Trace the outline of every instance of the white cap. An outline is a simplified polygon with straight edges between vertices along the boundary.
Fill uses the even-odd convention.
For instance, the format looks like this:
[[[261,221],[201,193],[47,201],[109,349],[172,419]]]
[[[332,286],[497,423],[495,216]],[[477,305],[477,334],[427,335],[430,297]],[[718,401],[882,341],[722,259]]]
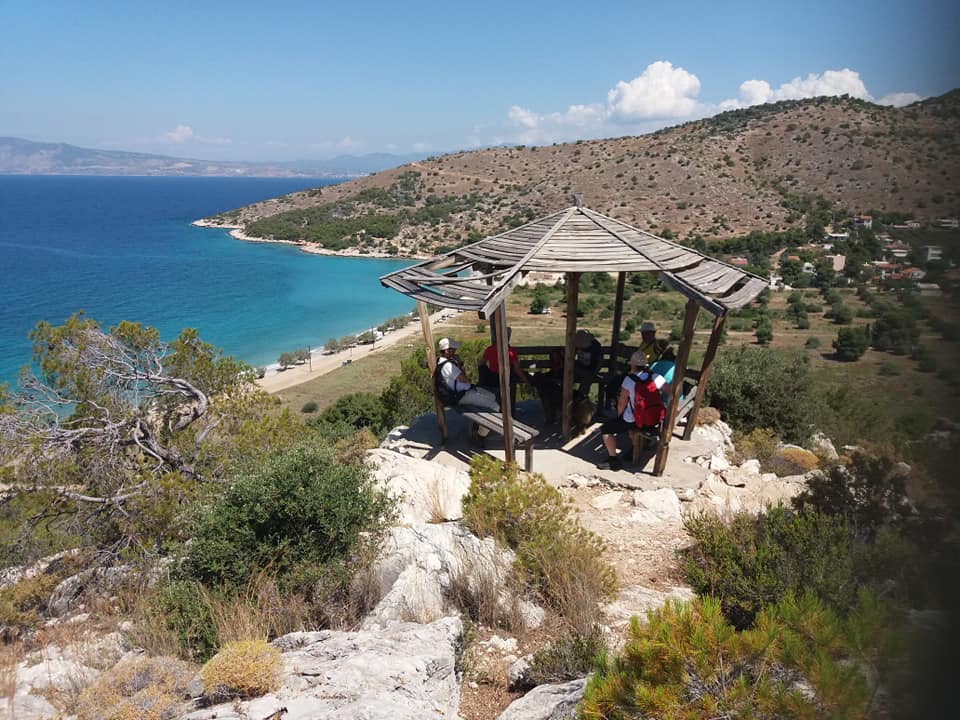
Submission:
[[[456,349],[460,347],[460,343],[454,340],[445,337],[439,340],[439,348],[441,351],[445,351],[449,349]]]
[[[651,321],[644,321],[641,326],[640,331],[643,332],[656,332],[656,328],[655,324]]]
[[[644,352],[640,350],[636,350],[631,356],[629,362],[630,366],[641,367],[646,366],[647,362],[647,358]]]

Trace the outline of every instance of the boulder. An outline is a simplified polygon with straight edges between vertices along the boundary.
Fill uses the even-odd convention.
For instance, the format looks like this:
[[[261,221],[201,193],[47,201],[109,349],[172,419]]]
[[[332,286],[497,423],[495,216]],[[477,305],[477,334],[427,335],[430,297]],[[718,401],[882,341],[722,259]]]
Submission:
[[[839,460],[839,455],[835,447],[830,438],[817,431],[811,438],[811,448],[816,455],[828,461],[834,462]]]
[[[576,716],[576,705],[582,700],[587,679],[583,678],[560,684],[540,685],[509,705],[505,711],[499,716],[497,720],[573,720]]]
[[[641,510],[644,517],[652,515],[655,521],[663,521],[678,522],[682,520],[680,501],[675,491],[669,488],[662,488],[655,490],[638,490],[633,492],[632,499],[633,504]],[[647,522],[638,517],[633,519],[643,522]]]
[[[369,451],[367,456],[374,468],[373,476],[393,496],[397,498],[400,516],[397,522],[407,525],[458,519],[462,517],[462,498],[469,491],[470,481],[468,473],[460,469],[401,454],[393,450],[380,447]]]
[[[634,615],[644,620],[648,612],[658,608],[672,600],[689,601],[695,598],[695,594],[689,587],[677,586],[672,587],[667,591],[663,591],[641,586],[633,586],[622,589],[615,600],[602,608],[608,623],[612,626],[619,626],[626,625]]]
[[[498,548],[491,538],[481,540],[455,522],[390,528],[380,556],[371,569],[371,581],[380,598],[374,609],[364,620],[363,627],[368,628],[399,620],[426,623],[459,612],[449,598],[452,586],[465,587],[478,596],[494,593],[505,612],[517,609],[527,627],[538,627],[546,614],[538,607],[508,594],[507,585],[513,562],[512,552]]]
[[[533,686],[529,676],[530,668],[533,658],[533,654],[527,654],[512,663],[507,672],[508,686],[511,691],[523,690]]]
[[[462,626],[459,619],[448,617],[426,625],[411,623],[390,623],[374,631],[342,632],[338,631],[298,632],[277,638],[272,644],[281,650],[284,669],[279,691],[248,701],[237,701],[208,707],[182,715],[180,720],[221,720],[233,718],[270,718],[284,707],[283,720],[392,720],[455,719],[459,717],[460,688],[455,665],[462,649]]]
[[[610,510],[619,505],[624,494],[620,491],[611,491],[602,494],[591,500],[590,505],[597,510]]]

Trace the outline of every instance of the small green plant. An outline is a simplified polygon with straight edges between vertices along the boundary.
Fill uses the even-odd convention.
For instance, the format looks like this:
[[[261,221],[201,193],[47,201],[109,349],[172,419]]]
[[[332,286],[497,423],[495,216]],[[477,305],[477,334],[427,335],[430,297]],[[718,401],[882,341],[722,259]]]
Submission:
[[[315,413],[318,408],[317,402],[313,401],[308,401],[302,406],[301,411],[302,413],[307,414]]]
[[[551,606],[574,627],[585,630],[591,627],[598,618],[598,603],[612,595],[616,587],[615,572],[602,557],[604,545],[601,539],[581,526],[560,494],[539,475],[523,473],[512,463],[505,467],[493,457],[476,456],[471,464],[471,487],[463,502],[465,524],[480,537],[491,537],[515,550],[518,568],[525,583],[530,585],[547,605]]]
[[[799,512],[777,505],[758,517],[740,513],[728,522],[706,514],[685,519],[685,525],[695,544],[679,553],[682,570],[691,587],[700,595],[711,595],[717,598],[729,622],[739,629],[751,627],[758,613],[766,606],[777,602],[791,592],[811,591],[839,612],[846,612],[856,601],[855,557],[849,530],[842,518],[815,512]]]
[[[634,617],[624,649],[616,658],[601,657],[596,672],[588,682],[579,715],[587,719],[672,718],[679,720],[702,720],[706,718],[800,718],[828,717],[840,720],[859,720],[868,716],[876,687],[876,673],[882,668],[881,647],[887,636],[884,611],[870,595],[860,595],[855,611],[844,621],[811,594],[796,599],[792,594],[760,614],[754,630],[739,632],[727,622],[717,599],[703,598],[688,604],[673,603],[649,614],[649,624],[643,625]]]
[[[780,441],[772,429],[768,428],[757,428],[745,433],[734,431],[732,439],[736,452],[735,460],[738,464],[749,459],[758,459],[763,465],[772,458]]]
[[[584,632],[571,631],[541,648],[534,653],[528,673],[528,679],[532,685],[564,682],[586,676],[593,670],[598,658],[603,656],[607,650],[602,630],[599,626],[595,625]]]
[[[805,342],[805,347],[808,349],[815,349],[821,347],[821,341],[819,337],[815,336],[809,336]]]
[[[228,643],[212,658],[203,667],[200,672],[205,694],[214,702],[221,702],[235,698],[247,699],[263,695],[279,688],[282,663],[278,649],[261,640],[247,640]]]

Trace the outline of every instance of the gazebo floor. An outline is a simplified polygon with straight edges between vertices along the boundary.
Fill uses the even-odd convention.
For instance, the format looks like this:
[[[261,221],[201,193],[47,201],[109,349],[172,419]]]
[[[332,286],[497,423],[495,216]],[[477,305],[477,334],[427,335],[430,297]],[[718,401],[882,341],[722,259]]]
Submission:
[[[683,440],[675,435],[671,442],[671,448],[664,474],[659,477],[653,475],[655,446],[647,447],[638,464],[631,463],[630,439],[624,434],[618,438],[621,456],[625,461],[623,469],[619,471],[598,469],[595,464],[606,456],[599,432],[599,423],[593,425],[586,432],[566,443],[561,438],[559,423],[546,427],[539,401],[520,401],[515,414],[516,419],[541,430],[534,444],[533,470],[543,475],[548,482],[555,486],[568,485],[571,474],[599,478],[612,485],[645,490],[665,487],[697,490],[708,471],[688,458],[711,454],[714,445],[702,439]],[[466,421],[458,413],[447,411],[448,442],[442,445],[436,416],[432,413],[421,416],[398,439],[411,453],[444,465],[467,468],[472,457],[481,452],[503,459],[504,455],[502,436],[493,433],[484,439],[484,449],[469,443]],[[522,464],[522,451],[517,458]]]

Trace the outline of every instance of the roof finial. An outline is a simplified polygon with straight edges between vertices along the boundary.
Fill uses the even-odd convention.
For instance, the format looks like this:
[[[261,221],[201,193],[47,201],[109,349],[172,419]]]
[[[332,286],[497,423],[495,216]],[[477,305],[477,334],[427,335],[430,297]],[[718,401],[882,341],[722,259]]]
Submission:
[[[572,196],[572,200],[575,206],[579,208],[583,206],[583,197],[581,193],[574,193]]]

